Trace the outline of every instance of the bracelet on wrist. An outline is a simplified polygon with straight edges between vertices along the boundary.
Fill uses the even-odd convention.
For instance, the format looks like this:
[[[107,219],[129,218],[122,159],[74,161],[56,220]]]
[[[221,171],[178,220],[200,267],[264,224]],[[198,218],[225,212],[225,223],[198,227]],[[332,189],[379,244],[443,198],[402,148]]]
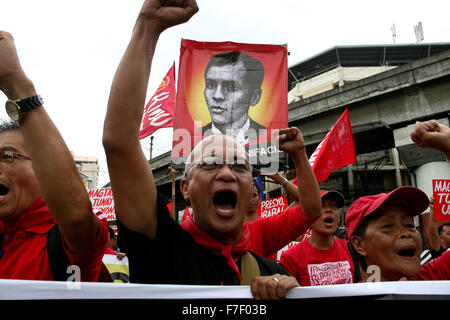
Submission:
[[[281,185],[281,187],[284,187],[288,181],[288,179],[284,178],[284,181]]]

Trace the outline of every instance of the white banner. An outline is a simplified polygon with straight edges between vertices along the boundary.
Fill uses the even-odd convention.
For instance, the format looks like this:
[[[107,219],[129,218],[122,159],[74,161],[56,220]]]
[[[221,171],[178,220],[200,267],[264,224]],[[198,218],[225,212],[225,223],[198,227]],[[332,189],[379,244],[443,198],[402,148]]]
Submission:
[[[162,299],[170,300],[187,299],[253,299],[249,286],[205,286],[183,285],[158,285],[111,283],[97,283],[79,282],[77,287],[74,282],[33,281],[27,280],[0,280],[0,300],[29,300],[94,299]],[[288,292],[287,299],[334,298],[365,296],[394,295],[403,295],[424,297],[443,296],[450,298],[450,281],[401,281],[399,282],[380,282],[332,285],[309,287],[297,287]]]

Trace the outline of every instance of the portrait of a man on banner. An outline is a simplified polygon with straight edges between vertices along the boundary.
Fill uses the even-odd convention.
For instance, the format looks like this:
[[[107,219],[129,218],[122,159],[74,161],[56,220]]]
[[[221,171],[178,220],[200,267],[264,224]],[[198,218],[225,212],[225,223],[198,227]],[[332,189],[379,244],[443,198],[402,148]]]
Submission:
[[[287,85],[287,49],[285,45],[244,44],[229,42],[198,42],[190,40],[182,40],[181,46],[178,89],[175,116],[172,158],[172,163],[182,168],[184,159],[198,142],[205,136],[216,134],[228,134],[247,147],[252,165],[267,165],[279,156],[280,151],[272,143],[276,129],[288,127]]]

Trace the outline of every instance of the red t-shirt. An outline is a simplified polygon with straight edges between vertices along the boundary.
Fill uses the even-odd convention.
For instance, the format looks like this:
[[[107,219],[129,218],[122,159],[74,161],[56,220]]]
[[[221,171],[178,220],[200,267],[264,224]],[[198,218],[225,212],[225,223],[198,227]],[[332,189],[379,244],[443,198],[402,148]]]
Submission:
[[[36,201],[20,215],[14,225],[5,227],[5,237],[3,241],[3,255],[0,260],[0,278],[7,279],[48,280],[54,280],[49,261],[47,249],[47,232],[57,223],[45,204],[42,197]],[[100,223],[100,228],[98,232],[96,240],[87,252],[79,253],[73,253],[67,247],[62,239],[64,248],[71,264],[79,266],[81,271],[81,281],[97,281],[101,270],[103,254],[107,244],[109,234],[108,233],[106,219]]]
[[[118,253],[112,249],[108,247],[107,247],[104,252],[104,254],[115,255]]]
[[[429,262],[422,266],[420,271],[418,275],[413,280],[450,280],[450,251],[448,250],[439,257]]]
[[[261,256],[270,258],[276,262],[276,253],[290,242],[295,240],[307,230],[316,220],[308,217],[304,214],[299,206],[286,209],[283,213],[265,218],[259,218],[246,224],[250,232],[250,242],[249,249]]]
[[[280,263],[289,271],[291,275],[295,277],[301,286],[308,286],[336,284],[353,283],[353,279],[354,269],[352,257],[347,247],[346,241],[342,239],[334,238],[334,244],[329,250],[320,250],[312,246],[307,239],[303,241],[283,252],[281,256]]]

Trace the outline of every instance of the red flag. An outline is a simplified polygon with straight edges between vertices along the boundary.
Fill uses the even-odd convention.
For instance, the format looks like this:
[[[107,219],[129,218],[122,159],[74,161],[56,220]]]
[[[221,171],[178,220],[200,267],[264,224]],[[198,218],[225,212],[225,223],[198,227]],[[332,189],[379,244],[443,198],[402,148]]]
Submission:
[[[334,125],[326,136],[318,146],[311,156],[309,161],[319,183],[326,180],[330,174],[330,173],[339,168],[356,162],[356,154],[348,109],[347,108]],[[297,185],[297,177],[293,182]]]
[[[141,125],[140,140],[152,134],[157,130],[161,128],[173,127],[175,104],[176,95],[175,82],[175,63],[174,63],[160,84],[156,92],[147,104],[145,108]]]
[[[172,202],[171,202],[167,204],[167,208],[171,216],[172,214]]]

